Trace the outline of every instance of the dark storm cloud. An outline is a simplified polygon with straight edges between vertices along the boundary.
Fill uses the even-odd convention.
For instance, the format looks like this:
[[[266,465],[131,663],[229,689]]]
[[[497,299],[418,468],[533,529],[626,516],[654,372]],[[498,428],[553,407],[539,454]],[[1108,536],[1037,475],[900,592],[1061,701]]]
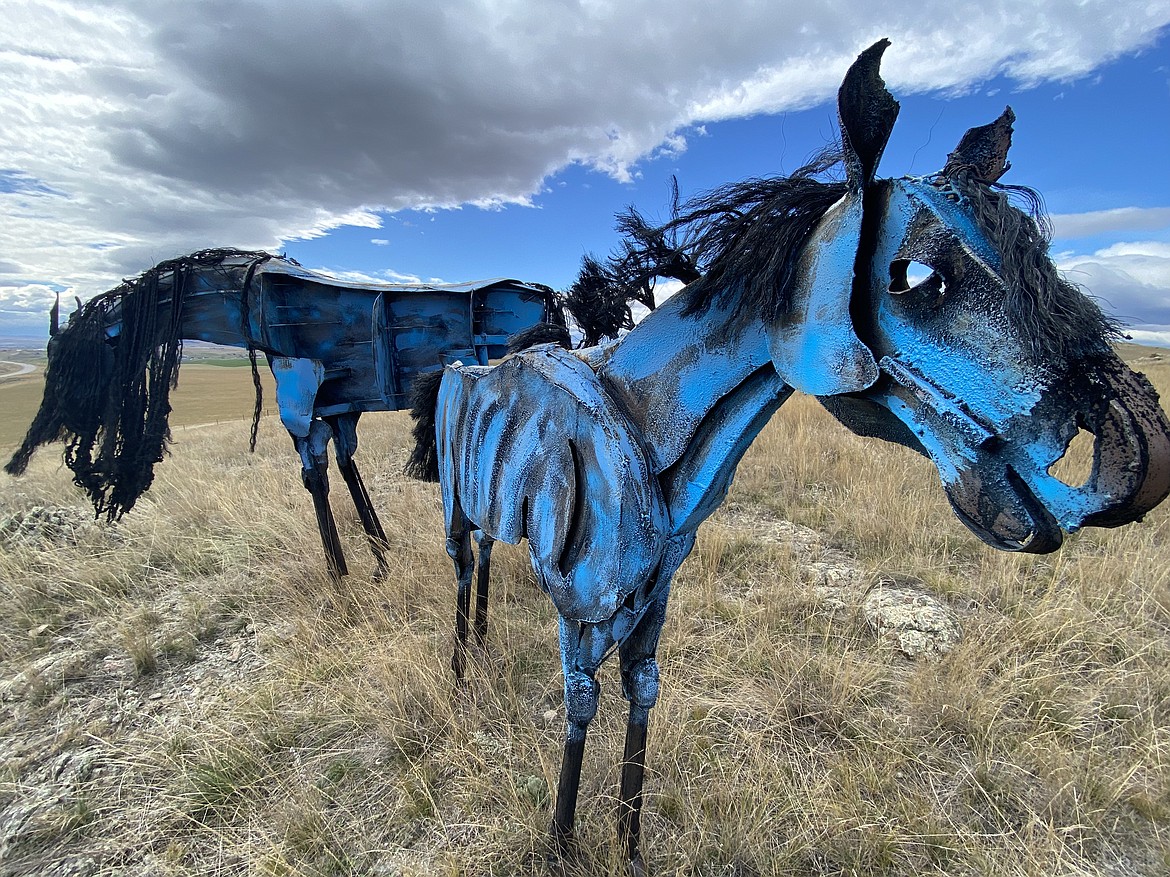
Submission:
[[[960,89],[1000,73],[1022,82],[1082,75],[1107,60],[1151,43],[1170,16],[1164,4],[987,1],[955,15],[955,4],[938,0],[860,4],[847,0],[712,5],[708,0],[547,0],[397,0],[390,2],[335,1],[31,2],[10,8],[0,48],[0,169],[0,253],[21,272],[0,272],[0,304],[17,281],[53,279],[89,295],[165,257],[225,241],[244,247],[270,248],[348,224],[378,228],[381,211],[415,207],[528,202],[556,171],[575,161],[624,180],[638,160],[660,148],[682,149],[691,124],[809,106],[832,96],[842,71],[860,48],[885,35],[899,46],[882,70],[897,90]]]

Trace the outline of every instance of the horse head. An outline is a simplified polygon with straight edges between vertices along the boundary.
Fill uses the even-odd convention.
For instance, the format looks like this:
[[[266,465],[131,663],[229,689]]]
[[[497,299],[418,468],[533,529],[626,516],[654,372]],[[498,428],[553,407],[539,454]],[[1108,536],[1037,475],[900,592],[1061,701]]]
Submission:
[[[18,475],[24,472],[32,455],[38,447],[66,436],[88,435],[93,437],[97,432],[113,370],[113,354],[107,341],[107,313],[97,306],[86,307],[81,304],[63,327],[59,325],[57,304],[52,310],[44,380],[45,384],[42,402],[22,444],[5,468],[11,474]]]
[[[847,173],[846,192],[812,231],[789,312],[770,329],[774,365],[787,383],[817,396],[840,421],[857,433],[899,442],[929,456],[937,467],[955,513],[977,536],[997,548],[1042,553],[1059,547],[1064,534],[1086,525],[1115,526],[1139,519],[1170,493],[1170,428],[1150,382],[1123,364],[1110,345],[1120,334],[1089,298],[1060,276],[1047,254],[1047,241],[1036,218],[1008,202],[1012,191],[1039,202],[1030,190],[1001,186],[1014,116],[1009,108],[994,123],[969,130],[939,173],[919,178],[877,179],[874,172],[899,109],[877,72],[884,40],[862,54],[846,76],[838,104]],[[1093,468],[1083,484],[1070,486],[1050,471],[1080,432],[1093,435]]]
[[[43,400],[22,444],[5,467],[10,474],[23,474],[36,448],[57,440],[65,441],[65,462],[74,475],[74,482],[89,494],[98,514],[113,520],[131,508],[152,481],[154,464],[163,457],[169,435],[166,422],[170,409],[167,399],[178,363],[179,345],[166,334],[172,328],[165,320],[156,330],[157,301],[138,295],[137,281],[125,281],[121,286],[81,304],[62,327],[53,319],[47,349]],[[126,333],[127,310],[136,331]]]

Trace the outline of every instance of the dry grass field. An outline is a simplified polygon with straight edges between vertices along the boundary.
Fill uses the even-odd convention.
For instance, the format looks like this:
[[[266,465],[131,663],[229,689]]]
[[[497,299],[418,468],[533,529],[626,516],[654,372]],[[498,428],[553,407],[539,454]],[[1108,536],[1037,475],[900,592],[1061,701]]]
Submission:
[[[174,421],[176,442],[147,496],[115,527],[96,523],[53,448],[42,451],[22,480],[0,475],[0,875],[503,875],[560,873],[545,847],[563,723],[554,613],[534,583],[523,546],[496,548],[489,645],[458,690],[449,676],[454,580],[443,546],[438,490],[401,475],[410,421],[401,413],[363,419],[359,460],[391,541],[391,576],[378,583],[349,503],[334,490],[352,573],[340,586],[329,581],[292,446],[274,418],[265,418],[256,455],[248,454],[249,371],[184,365]],[[1136,526],[1077,534],[1054,556],[1017,558],[984,548],[953,518],[930,464],[903,449],[851,436],[808,398],[785,405],[743,461],[727,505],[701,529],[696,549],[678,574],[660,654],[663,693],[651,720],[644,841],[648,873],[700,875],[1159,875],[1170,873],[1170,513],[1163,507]],[[621,873],[614,823],[625,709],[615,665],[605,665],[601,709],[589,735],[579,809],[580,854],[569,873]],[[862,608],[883,587],[932,597],[963,633],[956,646],[907,658],[891,631],[875,633]],[[5,459],[31,417],[34,383],[0,388]],[[1129,347],[1125,352],[1170,397],[1170,355]]]

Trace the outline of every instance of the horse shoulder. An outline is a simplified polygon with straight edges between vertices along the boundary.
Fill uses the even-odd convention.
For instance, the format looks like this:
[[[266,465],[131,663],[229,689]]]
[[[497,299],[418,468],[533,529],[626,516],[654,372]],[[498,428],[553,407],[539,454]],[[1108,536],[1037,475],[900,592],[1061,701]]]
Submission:
[[[563,616],[581,621],[600,621],[612,616],[625,598],[651,576],[662,555],[670,526],[659,486],[641,440],[587,364],[567,351],[543,346],[510,359],[481,378],[461,383],[464,401],[459,434],[449,455],[462,507],[472,521],[497,538],[514,541],[526,535],[537,576]]]
[[[624,338],[597,358],[597,371],[607,392],[642,436],[656,473],[662,473],[678,462],[714,405],[770,360],[763,322],[738,315],[730,301],[720,298],[699,310],[691,310],[686,288],[650,314]]]

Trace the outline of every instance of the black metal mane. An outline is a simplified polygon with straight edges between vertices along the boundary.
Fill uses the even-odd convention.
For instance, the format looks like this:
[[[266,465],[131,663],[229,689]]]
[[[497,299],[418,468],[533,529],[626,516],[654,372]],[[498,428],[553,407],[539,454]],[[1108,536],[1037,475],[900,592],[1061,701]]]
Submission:
[[[153,480],[153,466],[165,456],[171,436],[168,424],[170,391],[175,388],[182,352],[181,323],[187,271],[217,266],[232,257],[258,264],[274,257],[266,253],[223,248],[205,250],[161,263],[87,302],[49,342],[54,349],[46,370],[44,398],[22,444],[5,468],[12,475],[23,473],[36,447],[63,438],[66,464],[74,474],[74,482],[91,496],[97,515],[114,521],[130,510]],[[108,346],[106,332],[113,324],[121,324],[115,344]]]
[[[737,309],[759,313],[766,319],[776,318],[786,310],[794,273],[805,243],[825,212],[846,193],[846,183],[819,178],[841,163],[840,152],[828,149],[787,177],[757,178],[729,184],[687,202],[679,216],[663,227],[661,231],[681,234],[685,256],[704,273],[690,284],[694,290],[691,308],[700,311],[719,295],[738,295]]]
[[[986,184],[966,172],[951,170],[947,177],[970,203],[981,231],[996,247],[1002,261],[1002,277],[1009,283],[1005,310],[1038,361],[1070,360],[1105,351],[1108,345],[1125,337],[1118,322],[1104,314],[1095,302],[1061,274],[1050,258],[1049,250],[1052,228],[1039,193],[1029,187],[996,183]],[[1023,204],[1023,210],[1012,203],[1014,198]]]
[[[827,150],[787,177],[749,179],[722,187],[688,202],[680,216],[656,229],[660,234],[679,233],[684,240],[677,253],[702,269],[704,274],[691,284],[695,291],[691,309],[699,312],[717,296],[737,295],[737,309],[760,313],[766,319],[776,319],[786,312],[791,281],[803,246],[823,215],[846,191],[846,183],[820,179],[841,162],[839,151]],[[1058,358],[1065,361],[1105,350],[1109,344],[1124,337],[1119,325],[1058,271],[1049,256],[1051,228],[1038,193],[1028,187],[983,182],[965,168],[951,168],[937,178],[971,203],[979,228],[999,251],[1008,288],[1005,310],[1038,361]],[[637,256],[652,262],[653,248],[649,246]]]

